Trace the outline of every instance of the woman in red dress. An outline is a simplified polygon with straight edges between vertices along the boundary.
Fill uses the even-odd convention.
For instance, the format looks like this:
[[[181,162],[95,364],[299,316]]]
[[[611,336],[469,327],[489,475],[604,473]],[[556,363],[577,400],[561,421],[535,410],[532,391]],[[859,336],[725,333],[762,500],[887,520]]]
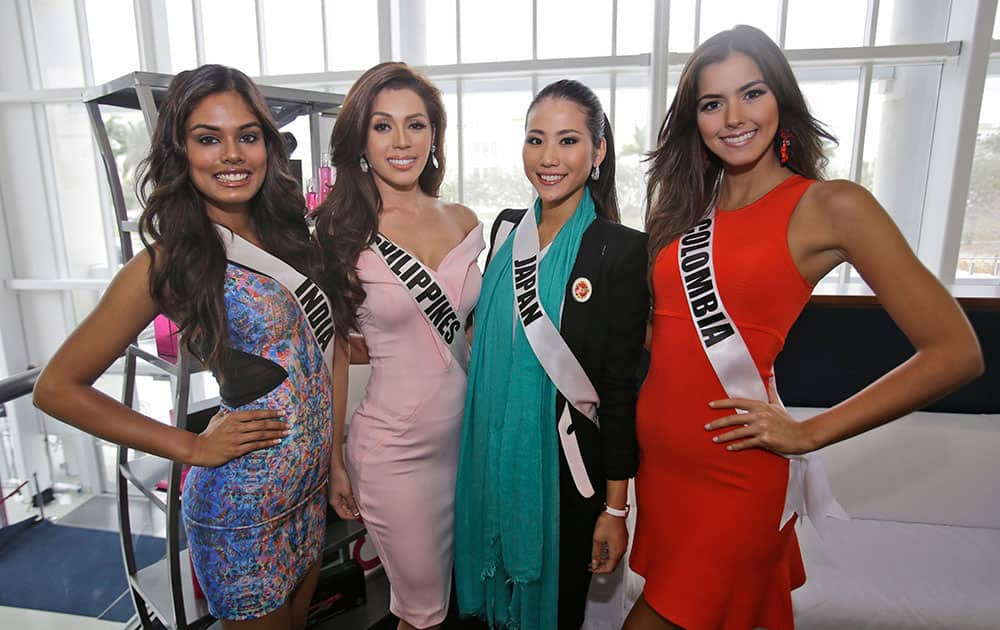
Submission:
[[[981,350],[965,316],[949,293],[918,261],[886,212],[866,190],[850,181],[821,181],[823,140],[834,140],[811,115],[781,49],[756,28],[740,26],[707,39],[690,58],[661,130],[649,175],[647,221],[654,300],[650,369],[639,398],[636,418],[641,460],[637,476],[637,529],[630,564],[646,580],[644,591],[626,621],[625,630],[793,628],[790,591],[805,581],[792,518],[785,509],[791,456],[805,454],[883,424],[924,405],[982,372]],[[908,360],[848,400],[805,421],[795,422],[779,403],[771,380],[773,363],[790,328],[821,278],[844,261],[854,265],[917,351]],[[728,373],[741,359],[715,354],[729,337],[739,338],[759,398],[727,396]]]

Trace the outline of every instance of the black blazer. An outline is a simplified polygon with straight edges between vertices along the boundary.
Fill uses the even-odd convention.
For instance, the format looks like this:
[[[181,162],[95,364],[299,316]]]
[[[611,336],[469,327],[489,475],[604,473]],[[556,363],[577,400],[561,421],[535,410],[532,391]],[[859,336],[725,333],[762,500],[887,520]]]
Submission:
[[[638,451],[635,428],[635,410],[638,388],[638,367],[644,343],[649,306],[647,278],[647,237],[644,233],[598,217],[584,233],[565,294],[561,319],[558,326],[562,336],[591,380],[600,398],[598,413],[600,429],[572,407],[573,426],[595,495],[588,503],[603,502],[607,480],[623,480],[633,477],[638,467]],[[502,222],[518,224],[526,209],[506,209],[497,217],[491,231],[489,259],[492,259],[496,237]],[[572,293],[572,284],[580,277],[589,279],[592,287],[591,297],[585,302],[576,301]],[[563,463],[563,487],[579,497]],[[557,394],[555,422],[567,403],[561,394]]]

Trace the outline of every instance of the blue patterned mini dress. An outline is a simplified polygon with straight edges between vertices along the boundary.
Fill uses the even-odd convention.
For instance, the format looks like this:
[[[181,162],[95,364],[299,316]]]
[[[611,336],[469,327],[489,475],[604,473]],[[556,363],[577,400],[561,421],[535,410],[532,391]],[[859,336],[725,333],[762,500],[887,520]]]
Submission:
[[[324,536],[331,437],[331,402],[332,384],[329,367],[300,307],[289,290],[271,277],[230,262],[227,266],[224,288],[230,343],[228,354],[216,374],[219,381],[223,411],[265,409],[282,410],[292,432],[278,444],[237,458],[217,467],[191,467],[183,488],[182,511],[195,571],[213,616],[230,621],[258,618],[280,607],[321,554]]]

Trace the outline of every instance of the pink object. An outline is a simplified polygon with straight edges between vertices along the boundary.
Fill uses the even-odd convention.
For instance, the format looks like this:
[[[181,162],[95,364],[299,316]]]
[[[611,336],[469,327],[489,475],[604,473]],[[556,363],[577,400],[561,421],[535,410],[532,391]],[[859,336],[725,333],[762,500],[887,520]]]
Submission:
[[[175,323],[170,320],[165,316],[161,314],[154,319],[154,330],[156,343],[157,353],[161,358],[176,359],[178,355],[178,328]]]
[[[307,214],[311,216],[319,204],[319,197],[315,190],[312,179],[309,179],[307,185],[306,202]]]
[[[321,164],[318,170],[318,189],[319,203],[323,202],[333,187],[334,181],[334,171],[331,162],[331,158],[329,153],[322,153]]]
[[[453,521],[455,485],[466,385],[466,373],[419,310],[409,293],[375,253],[365,248],[358,258],[357,271],[367,295],[359,311],[359,321],[368,349],[372,371],[365,398],[352,417],[346,448],[346,465],[355,498],[363,514],[368,537],[391,579],[391,612],[422,628],[442,623],[448,607],[453,555]],[[473,229],[439,264],[435,276],[463,321],[476,302],[482,285],[477,259],[484,246],[482,225]]]

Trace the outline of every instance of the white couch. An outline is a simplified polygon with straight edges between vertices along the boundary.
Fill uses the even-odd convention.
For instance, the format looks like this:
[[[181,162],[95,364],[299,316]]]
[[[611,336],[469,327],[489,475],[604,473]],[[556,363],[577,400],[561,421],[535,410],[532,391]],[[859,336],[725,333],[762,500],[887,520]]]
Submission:
[[[835,496],[853,518],[848,521],[826,520],[826,534],[822,540],[809,525],[798,527],[807,575],[807,584],[793,593],[797,629],[806,630],[945,629],[949,630],[1000,629],[1000,415],[988,415],[917,412],[871,432],[821,450]],[[817,409],[792,408],[792,414],[802,419],[814,414]]]

